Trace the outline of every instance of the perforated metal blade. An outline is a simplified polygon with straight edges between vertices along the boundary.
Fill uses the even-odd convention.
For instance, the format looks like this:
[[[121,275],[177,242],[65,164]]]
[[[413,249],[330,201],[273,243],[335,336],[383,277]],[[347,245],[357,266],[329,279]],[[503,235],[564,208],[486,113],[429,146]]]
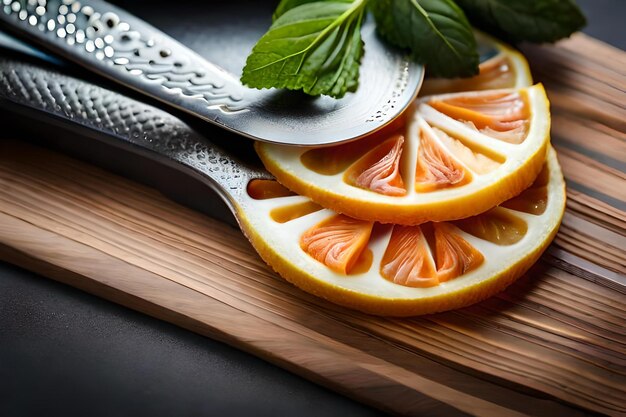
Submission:
[[[321,146],[354,140],[383,127],[400,114],[414,100],[423,78],[424,69],[382,42],[376,35],[372,21],[366,21],[362,30],[365,48],[360,74],[360,89],[338,100],[328,97],[310,97],[302,93],[280,90],[255,90],[244,87],[235,76],[206,60],[182,44],[138,18],[108,3],[97,0],[43,0],[36,2],[6,0],[0,12],[0,23],[7,30],[77,64],[146,95],[219,126],[256,140],[302,146]]]

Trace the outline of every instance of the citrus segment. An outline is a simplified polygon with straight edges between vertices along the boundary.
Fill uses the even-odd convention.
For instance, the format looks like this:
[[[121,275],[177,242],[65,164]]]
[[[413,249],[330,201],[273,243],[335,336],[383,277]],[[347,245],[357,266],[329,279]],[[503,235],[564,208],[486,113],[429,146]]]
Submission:
[[[305,232],[300,239],[300,247],[313,258],[335,271],[347,274],[357,261],[361,253],[366,246],[372,230],[373,223],[354,219],[343,215],[336,215],[314,226]]]
[[[438,223],[430,222],[417,226],[392,225],[356,220],[324,208],[280,224],[270,214],[278,208],[306,202],[306,197],[290,196],[259,200],[244,196],[238,208],[243,229],[261,256],[284,278],[305,290],[339,304],[373,314],[403,316],[431,313],[465,306],[486,298],[503,289],[521,275],[534,263],[556,234],[565,208],[565,187],[554,149],[548,152],[545,168],[531,189],[544,189],[545,194],[523,193],[514,199],[516,206],[506,203],[474,218]],[[526,210],[543,204],[543,210]]]
[[[450,153],[452,155],[464,165],[468,167],[472,171],[478,174],[486,174],[496,169],[504,161],[495,154],[493,157],[479,151],[474,150],[461,141],[451,136],[442,130],[435,127],[432,130],[439,140]]]
[[[518,196],[503,203],[503,207],[531,214],[538,215],[542,214],[546,208],[548,195],[547,181],[548,183],[548,171],[544,168],[532,185]]]
[[[543,213],[545,210],[547,202],[547,189],[544,187],[539,187],[537,188],[531,188],[525,191],[518,197],[504,203],[503,206],[515,210],[537,215]]]
[[[420,143],[415,178],[415,189],[419,192],[426,192],[442,188],[453,186],[459,186],[471,181],[471,174],[465,170],[461,164],[455,160],[452,154],[439,144],[436,138],[425,129],[420,129]]]
[[[335,175],[343,172],[356,161],[372,149],[379,145],[406,125],[406,116],[404,113],[390,125],[370,135],[356,141],[329,147],[315,148],[306,150],[300,157],[302,164],[308,169],[322,175]]]
[[[317,211],[321,210],[323,208],[314,202],[310,201],[300,203],[288,206],[280,207],[272,210],[270,214],[273,220],[279,223],[285,223],[287,222]]]
[[[354,264],[347,273],[347,275],[357,275],[365,273],[371,269],[373,261],[373,252],[369,249],[365,249],[359,256]]]
[[[509,213],[498,208],[495,208],[485,213],[465,219],[455,221],[454,224],[462,230],[481,239],[486,240],[499,245],[509,245],[517,243],[523,238],[527,231],[527,224],[521,219],[515,216],[510,215]]]
[[[451,225],[446,223],[433,223],[436,245],[436,254],[437,276],[439,282],[444,282],[470,272],[478,267],[484,260],[483,255],[475,248],[455,232],[455,228]]]
[[[295,195],[295,193],[291,191],[279,183],[275,181],[271,180],[255,179],[248,184],[248,193],[253,199],[260,200]]]
[[[400,159],[402,154],[404,139],[403,135],[394,135],[365,155],[355,163],[351,167],[345,174],[346,182],[362,188],[368,189],[377,193],[392,196],[402,196],[406,194],[406,191],[403,180],[400,174]]]
[[[425,238],[419,226],[396,226],[393,230],[389,243],[381,264],[380,272],[383,277],[397,284],[412,287],[432,287],[439,283],[435,273],[435,266]]]
[[[462,122],[493,138],[516,144],[522,143],[526,136],[529,119],[529,111],[523,91],[509,91],[485,92],[441,98],[435,98],[426,102],[432,107],[438,111],[454,119]]]

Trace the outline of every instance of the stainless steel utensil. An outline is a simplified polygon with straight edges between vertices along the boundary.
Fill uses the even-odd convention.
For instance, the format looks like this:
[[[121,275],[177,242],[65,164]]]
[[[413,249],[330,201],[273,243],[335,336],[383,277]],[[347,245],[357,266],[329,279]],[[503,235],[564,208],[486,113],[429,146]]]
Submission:
[[[242,86],[237,77],[208,62],[194,52],[143,21],[112,5],[98,0],[1,0],[0,25],[11,32],[42,46],[61,56],[144,94],[215,124],[253,139],[302,146],[320,146],[353,140],[385,126],[404,110],[414,99],[423,79],[423,68],[381,42],[376,35],[373,22],[366,22],[362,30],[365,46],[358,91],[339,100],[326,97],[311,98],[300,93],[280,90],[254,90]]]
[[[36,120],[40,123],[75,132],[86,140],[98,140],[110,145],[138,154],[174,168],[199,179],[216,191],[238,217],[238,209],[247,198],[246,187],[250,180],[273,178],[260,166],[243,160],[224,150],[181,120],[165,111],[88,82],[62,74],[55,70],[12,58],[5,58],[0,55],[0,112],[6,116],[12,112]]]

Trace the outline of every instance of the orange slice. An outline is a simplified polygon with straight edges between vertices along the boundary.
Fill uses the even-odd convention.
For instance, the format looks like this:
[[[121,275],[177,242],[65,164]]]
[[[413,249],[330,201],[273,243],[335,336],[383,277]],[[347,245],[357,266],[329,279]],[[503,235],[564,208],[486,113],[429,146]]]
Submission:
[[[538,258],[557,232],[565,207],[565,186],[555,152],[550,148],[542,171],[532,185],[518,196],[482,214],[461,220],[408,226],[356,220],[313,204],[307,197],[276,191],[277,183],[257,183],[244,197],[239,209],[242,228],[264,260],[286,279],[304,290],[341,305],[377,315],[406,316],[436,312],[462,307],[484,299],[500,291],[524,273]],[[273,189],[271,193],[258,192],[259,186]],[[276,221],[275,212],[290,213]],[[276,197],[266,198],[270,193]]]
[[[464,218],[483,212],[517,195],[530,185],[541,169],[549,141],[550,120],[549,105],[543,86],[538,85],[527,88],[456,93],[425,97],[418,101],[407,125],[394,132],[380,132],[357,142],[331,147],[313,149],[261,143],[255,145],[258,154],[266,167],[283,185],[323,206],[355,218],[386,223],[415,225],[428,221],[443,221]]]
[[[423,131],[420,131],[420,146],[418,152],[415,176],[415,189],[419,192],[426,192],[438,189],[459,186],[471,181],[471,174],[469,170],[465,169],[452,152],[448,152],[445,147],[440,144]]]

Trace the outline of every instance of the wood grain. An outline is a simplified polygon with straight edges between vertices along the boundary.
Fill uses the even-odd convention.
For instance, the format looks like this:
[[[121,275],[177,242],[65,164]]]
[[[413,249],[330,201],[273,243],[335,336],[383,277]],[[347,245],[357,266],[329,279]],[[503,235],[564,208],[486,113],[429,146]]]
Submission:
[[[567,212],[555,243],[529,273],[501,294],[466,309],[411,319],[374,318],[326,303],[287,284],[264,265],[238,230],[171,202],[153,190],[50,151],[13,141],[0,141],[0,257],[69,284],[246,350],[310,379],[389,412],[408,415],[573,416],[595,414],[626,415],[626,191],[625,54],[581,35],[554,47],[527,47],[537,81],[544,81],[553,105],[553,137],[569,186]]]

